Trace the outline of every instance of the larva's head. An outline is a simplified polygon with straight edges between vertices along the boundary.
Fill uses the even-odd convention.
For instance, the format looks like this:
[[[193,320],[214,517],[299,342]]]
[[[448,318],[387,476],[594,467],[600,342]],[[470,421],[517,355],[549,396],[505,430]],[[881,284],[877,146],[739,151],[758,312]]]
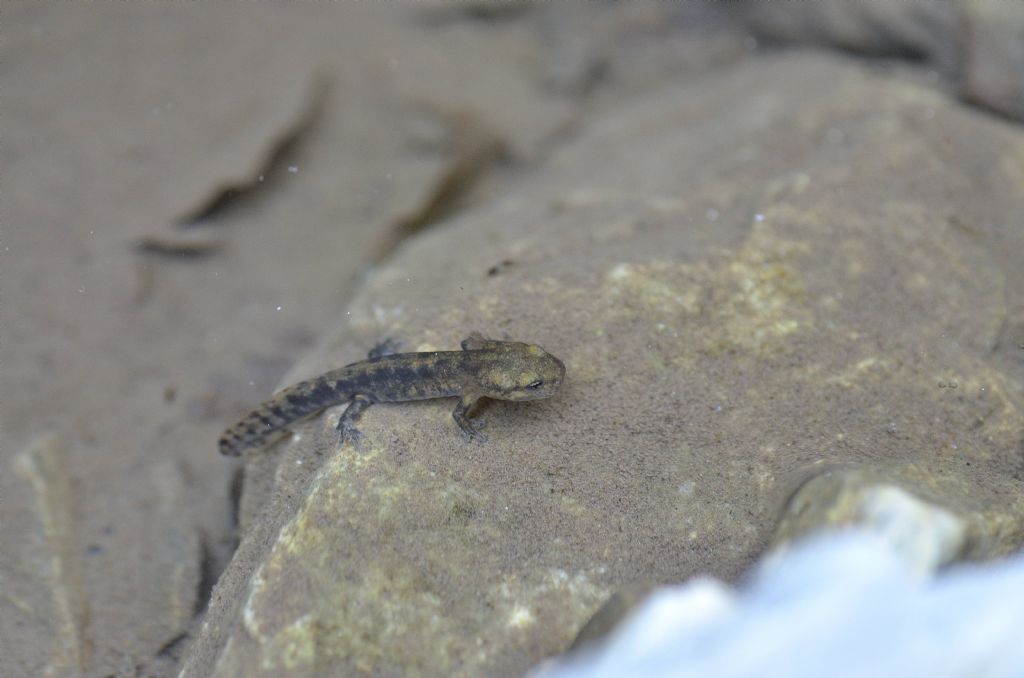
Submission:
[[[516,342],[490,341],[486,358],[481,360],[475,375],[477,384],[485,396],[496,399],[522,401],[550,398],[558,389],[564,377],[565,367],[561,360],[549,354],[537,345]]]

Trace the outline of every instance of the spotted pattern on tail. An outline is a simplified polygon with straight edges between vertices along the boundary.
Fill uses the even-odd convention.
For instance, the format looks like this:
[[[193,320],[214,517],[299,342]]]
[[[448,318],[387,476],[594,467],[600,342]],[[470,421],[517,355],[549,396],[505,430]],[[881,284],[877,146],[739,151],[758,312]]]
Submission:
[[[238,456],[245,450],[252,447],[260,447],[268,443],[270,438],[281,431],[290,424],[327,407],[344,403],[349,399],[350,393],[339,391],[337,383],[321,379],[315,379],[298,383],[282,391],[271,400],[264,403],[223,433],[218,444],[221,453],[230,456]]]

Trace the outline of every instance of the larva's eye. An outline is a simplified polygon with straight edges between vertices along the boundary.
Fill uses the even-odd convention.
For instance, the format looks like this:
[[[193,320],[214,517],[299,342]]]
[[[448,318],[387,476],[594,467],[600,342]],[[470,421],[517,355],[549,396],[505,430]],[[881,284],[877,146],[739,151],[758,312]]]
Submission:
[[[543,380],[538,379],[533,381],[526,385],[526,388],[532,390],[539,388],[543,385]]]

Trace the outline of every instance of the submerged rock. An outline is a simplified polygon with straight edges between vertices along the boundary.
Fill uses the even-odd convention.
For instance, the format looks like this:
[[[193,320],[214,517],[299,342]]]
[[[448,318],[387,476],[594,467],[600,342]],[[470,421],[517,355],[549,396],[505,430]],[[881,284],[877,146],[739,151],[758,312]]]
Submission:
[[[957,558],[965,551],[968,535],[968,522],[967,518],[930,502],[918,498],[895,484],[878,482],[855,471],[824,472],[804,484],[790,500],[774,536],[779,548],[786,548],[792,540],[807,533],[839,528],[854,527],[875,532],[917,569],[930,571]]]
[[[822,676],[1018,676],[1024,672],[1024,652],[1016,634],[1024,620],[1024,612],[1014,596],[1006,594],[1024,585],[1024,559],[1019,557],[984,567],[961,567],[927,580],[887,541],[874,534],[857,531],[841,535],[818,535],[757,569],[756,576],[737,591],[712,579],[700,578],[681,586],[663,588],[650,597],[607,643],[561,662],[552,662],[530,675],[548,678],[611,678],[627,675],[693,675],[725,677],[780,675],[803,678]]]
[[[674,87],[605,113],[516,191],[413,240],[368,279],[332,338],[290,375],[296,380],[357,359],[384,337],[400,339],[405,350],[453,349],[469,331],[538,343],[567,364],[566,382],[550,401],[490,404],[486,445],[467,442],[451,421],[449,401],[374,406],[363,416],[361,448],[337,446],[336,410],[297,428],[293,438],[249,461],[240,550],[217,587],[185,675],[384,674],[501,675],[519,673],[568,647],[587,620],[614,592],[639,582],[675,583],[700,573],[734,581],[773,538],[780,509],[810,468],[864,468],[881,485],[898,485],[912,468],[933,502],[1001,515],[979,555],[1010,552],[1022,541],[1021,457],[1024,369],[999,354],[999,339],[1023,292],[1024,144],[1019,132],[914,86],[810,55],[745,64],[711,81]],[[933,560],[972,550],[954,538]]]

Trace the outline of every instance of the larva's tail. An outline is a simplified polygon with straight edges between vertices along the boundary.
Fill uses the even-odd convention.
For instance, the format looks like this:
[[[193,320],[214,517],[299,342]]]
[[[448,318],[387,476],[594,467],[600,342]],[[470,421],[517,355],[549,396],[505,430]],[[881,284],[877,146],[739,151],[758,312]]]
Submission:
[[[238,456],[248,449],[265,446],[287,426],[327,407],[345,402],[345,393],[339,394],[337,382],[321,378],[298,383],[280,392],[225,431],[217,444],[222,455]]]
[[[218,442],[218,447],[221,454],[228,456],[240,456],[246,449],[262,447],[267,444],[271,436],[279,432],[287,424],[283,423],[277,424],[274,419],[267,417],[270,413],[265,410],[266,404],[249,414],[225,431],[221,436]]]

